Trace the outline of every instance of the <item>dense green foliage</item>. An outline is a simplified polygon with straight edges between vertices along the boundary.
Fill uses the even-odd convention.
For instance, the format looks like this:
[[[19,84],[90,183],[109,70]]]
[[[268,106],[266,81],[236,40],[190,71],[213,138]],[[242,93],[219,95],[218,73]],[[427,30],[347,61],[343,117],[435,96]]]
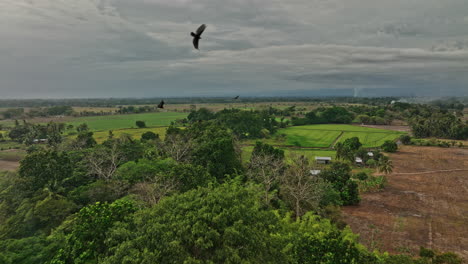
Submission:
[[[389,141],[385,141],[383,145],[382,143],[381,149],[386,152],[396,152],[398,148],[398,146],[396,142],[388,140]]]
[[[373,177],[363,173],[352,175],[349,162],[354,163],[357,156],[363,159],[363,166],[372,167],[389,174],[393,167],[390,159],[375,149],[370,157],[365,141],[361,142],[357,133],[371,133],[387,136],[387,131],[346,125],[320,125],[287,128],[279,132],[303,130],[303,134],[296,133],[294,140],[300,145],[311,140],[329,146],[336,140],[337,157],[348,163],[335,162],[325,167],[319,175],[311,175],[310,170],[315,166],[307,156],[286,156],[289,152],[261,142],[254,143],[250,157],[242,165],[239,139],[264,138],[268,143],[280,126],[285,126],[284,116],[301,116],[309,122],[346,123],[358,119],[362,122],[383,119],[387,121],[399,114],[408,118],[423,116],[424,107],[397,103],[390,106],[383,100],[375,99],[375,106],[357,106],[320,108],[307,114],[294,107],[247,111],[229,109],[214,113],[202,108],[191,112],[183,127],[170,126],[161,137],[152,132],[141,133],[141,140],[126,134],[104,131],[103,139],[96,143],[94,130],[133,126],[137,120],[146,120],[149,125],[168,124],[174,120],[172,113],[139,114],[113,117],[108,120],[92,117],[89,126],[81,122],[65,127],[59,124],[35,125],[24,122],[16,122],[16,126],[9,130],[10,138],[26,143],[43,136],[49,143],[30,145],[17,173],[0,173],[0,263],[237,263],[370,263],[374,264],[399,263],[462,263],[455,254],[422,250],[419,260],[408,256],[371,252],[358,243],[357,237],[336,216],[340,205],[354,205],[359,203],[359,191],[379,188],[385,184],[385,176]],[[63,140],[62,131],[76,130],[75,137]],[[336,130],[336,126],[347,127],[348,131]],[[121,111],[138,111],[128,106]],[[163,120],[154,121],[159,117],[168,117]],[[392,140],[401,134],[393,133]],[[275,120],[281,115],[281,123]]]

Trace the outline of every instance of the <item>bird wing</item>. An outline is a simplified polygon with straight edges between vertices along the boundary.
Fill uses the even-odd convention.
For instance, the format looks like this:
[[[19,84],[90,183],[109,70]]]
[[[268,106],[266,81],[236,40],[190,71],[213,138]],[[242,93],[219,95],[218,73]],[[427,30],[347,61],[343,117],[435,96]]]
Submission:
[[[207,25],[203,24],[197,29],[196,34],[199,36],[203,33],[206,28],[206,26]]]
[[[162,101],[158,104],[158,108],[165,108],[163,107],[164,105],[164,101]]]
[[[199,38],[194,37],[193,40],[193,44],[195,49],[198,49],[199,42]]]

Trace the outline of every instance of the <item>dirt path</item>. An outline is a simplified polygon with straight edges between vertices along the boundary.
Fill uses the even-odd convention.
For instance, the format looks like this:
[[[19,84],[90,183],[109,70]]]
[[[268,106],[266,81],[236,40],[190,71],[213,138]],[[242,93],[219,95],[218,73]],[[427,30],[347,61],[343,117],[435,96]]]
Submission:
[[[468,261],[468,149],[403,146],[399,152],[390,155],[394,165],[394,172],[387,176],[388,184],[382,192],[363,194],[360,205],[344,207],[343,212],[345,219],[355,233],[359,233],[361,237],[361,242],[368,246],[376,244],[382,250],[397,253],[410,253],[417,254],[420,246],[436,249],[442,251],[454,251]]]
[[[392,173],[392,175],[411,175],[428,174],[436,173],[447,172],[464,171],[468,171],[468,169],[453,169],[449,170],[440,170],[430,171],[418,172],[400,173]]]

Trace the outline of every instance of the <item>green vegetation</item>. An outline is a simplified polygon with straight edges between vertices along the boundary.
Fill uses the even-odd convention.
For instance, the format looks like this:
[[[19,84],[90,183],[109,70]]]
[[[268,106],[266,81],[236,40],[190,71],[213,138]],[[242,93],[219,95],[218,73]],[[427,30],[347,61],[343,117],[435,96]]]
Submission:
[[[266,107],[261,110],[224,110],[215,113],[205,109],[191,112],[187,119],[168,125],[186,115],[166,112],[75,118],[68,125],[53,123],[42,125],[19,121],[9,130],[7,139],[29,144],[27,152],[17,152],[15,157],[0,151],[0,158],[21,159],[18,172],[0,172],[0,263],[46,263],[51,264],[90,263],[327,263],[362,264],[421,263],[460,263],[456,254],[422,250],[419,258],[402,255],[392,255],[366,249],[339,218],[339,206],[359,204],[361,192],[378,190],[384,187],[386,178],[367,175],[375,169],[388,174],[394,168],[390,159],[376,150],[369,156],[367,147],[381,146],[386,140],[393,140],[405,133],[347,125],[328,124],[287,127],[284,116],[327,122],[348,123],[359,114],[361,120],[378,120],[398,111],[384,105],[361,108],[357,106],[320,108],[312,114],[293,106],[275,109]],[[316,165],[313,159],[316,155],[338,158],[329,165]],[[126,112],[145,111],[150,108],[121,107]],[[148,128],[132,128],[137,121],[144,121]],[[353,169],[356,157],[362,158],[362,164]],[[312,176],[310,170],[318,167],[322,172]],[[46,138],[48,143],[37,143],[36,138]]]
[[[88,117],[81,117],[70,119],[72,120],[66,123],[75,126],[80,125],[78,124],[86,123],[91,131],[101,131],[114,130],[126,128],[131,128],[136,127],[135,123],[140,120],[145,122],[148,127],[168,126],[177,119],[185,118],[188,115],[184,113],[168,112],[159,112],[157,113],[148,113],[138,114],[118,115],[98,116]]]
[[[328,124],[326,125],[316,125],[298,126],[281,129],[276,133],[281,134],[286,134],[287,138],[286,143],[288,145],[306,147],[330,147],[338,138],[338,142],[344,142],[347,138],[358,137],[362,143],[364,147],[377,147],[382,145],[387,140],[393,140],[405,133],[387,130],[349,125],[332,125]]]

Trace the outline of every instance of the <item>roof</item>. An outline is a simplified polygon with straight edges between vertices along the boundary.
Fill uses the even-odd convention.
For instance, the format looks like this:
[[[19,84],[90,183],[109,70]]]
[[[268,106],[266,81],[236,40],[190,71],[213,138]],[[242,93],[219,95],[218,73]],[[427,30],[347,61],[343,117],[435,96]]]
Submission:
[[[315,157],[315,160],[327,160],[331,161],[331,157],[317,157],[319,156]]]
[[[355,161],[359,163],[362,163],[363,162],[361,158],[357,157],[356,157]]]
[[[322,171],[320,170],[310,170],[310,173],[313,175],[317,175]]]
[[[374,155],[374,153],[372,152],[368,152],[367,154],[368,156],[373,157]]]

